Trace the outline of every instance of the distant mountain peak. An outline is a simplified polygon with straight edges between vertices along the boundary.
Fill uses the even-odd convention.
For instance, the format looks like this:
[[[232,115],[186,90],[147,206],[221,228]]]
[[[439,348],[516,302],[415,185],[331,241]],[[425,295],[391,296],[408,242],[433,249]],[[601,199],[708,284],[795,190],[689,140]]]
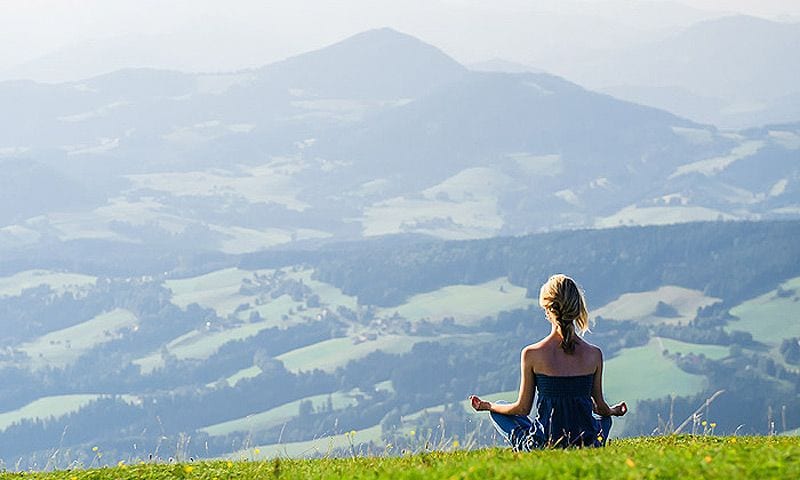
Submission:
[[[345,94],[349,98],[371,98],[376,99],[399,98],[414,98],[444,84],[454,81],[466,73],[467,69],[439,49],[417,38],[390,28],[379,28],[359,33],[321,49],[303,54],[266,66],[262,70],[265,79],[283,79],[297,83],[286,87],[308,91],[315,96],[325,98]]]

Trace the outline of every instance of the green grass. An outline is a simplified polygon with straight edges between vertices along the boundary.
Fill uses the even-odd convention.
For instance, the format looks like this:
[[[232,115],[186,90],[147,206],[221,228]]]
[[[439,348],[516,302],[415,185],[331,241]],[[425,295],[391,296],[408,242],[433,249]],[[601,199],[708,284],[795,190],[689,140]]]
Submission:
[[[602,307],[591,312],[593,317],[599,316],[610,319],[619,320],[629,320],[649,324],[668,323],[675,324],[679,322],[686,324],[694,318],[699,307],[703,307],[720,301],[720,299],[706,296],[700,291],[676,286],[663,286],[655,290],[643,292],[625,293],[618,298]],[[654,315],[659,302],[664,302],[676,310],[678,316],[670,317],[662,317]]]
[[[595,228],[612,228],[624,225],[665,225],[695,221],[715,221],[720,219],[731,220],[736,218],[720,211],[698,206],[642,207],[631,205],[620,210],[616,213],[607,217],[600,217],[595,219]]]
[[[309,269],[293,272],[288,270],[287,277],[302,281],[307,286],[313,290],[314,294],[318,295],[322,304],[333,306],[343,306],[355,311],[358,307],[358,305],[356,297],[344,294],[341,289],[329,284],[315,280],[311,278],[313,271]]]
[[[62,273],[46,270],[28,270],[4,277],[0,277],[0,296],[15,296],[20,295],[23,290],[30,288],[46,285],[55,291],[61,293],[68,291],[77,291],[82,288],[96,283],[96,277],[86,275],[70,273]]]
[[[205,461],[192,464],[149,464],[87,470],[59,471],[43,473],[27,473],[23,477],[47,480],[88,479],[204,479],[250,478],[257,479],[376,479],[489,479],[547,478],[660,479],[687,478],[722,479],[747,478],[800,478],[800,439],[796,437],[703,437],[675,436],[627,439],[614,442],[604,449],[545,450],[527,453],[515,453],[502,448],[424,452],[394,456],[379,455],[309,460],[278,458],[266,461]],[[19,473],[0,473],[0,479],[20,478]]]
[[[679,342],[669,342],[671,349],[663,339],[653,338],[646,346],[625,349],[617,356],[606,361],[604,369],[604,390],[607,400],[611,402],[625,401],[632,407],[636,400],[661,398],[668,395],[687,396],[698,393],[704,389],[706,381],[703,376],[690,374],[680,370],[674,362],[662,354],[662,346],[677,352],[677,346],[681,344],[683,349],[690,349],[697,353],[704,351],[716,356],[722,353],[703,346],[686,344]]]
[[[255,273],[262,274],[271,274],[271,270],[248,271],[235,268],[228,268],[203,275],[184,279],[171,280],[165,281],[165,286],[173,292],[172,302],[183,308],[192,303],[196,303],[204,307],[214,309],[219,315],[224,317],[234,312],[240,304],[249,303],[253,304],[256,297],[242,295],[238,292],[244,279],[253,277]]]
[[[266,459],[278,457],[288,457],[295,458],[327,455],[335,449],[349,449],[351,445],[355,447],[366,443],[375,442],[381,445],[381,425],[376,425],[365,429],[327,436],[316,439],[305,441],[266,445],[261,445],[232,455],[232,458],[245,458]],[[382,447],[378,453],[386,452]]]
[[[185,309],[191,302],[214,310],[222,317],[232,316],[226,321],[235,324],[215,325],[208,329],[194,330],[172,340],[166,344],[167,351],[180,360],[191,359],[205,359],[214,354],[226,343],[251,337],[266,329],[277,327],[284,328],[297,324],[318,321],[324,314],[326,309],[335,310],[340,305],[353,309],[357,308],[356,298],[344,294],[341,290],[331,285],[311,279],[312,270],[286,271],[287,278],[301,280],[319,296],[322,306],[308,309],[303,302],[294,301],[290,296],[285,294],[273,299],[265,295],[244,295],[239,292],[245,279],[252,279],[255,274],[266,275],[274,272],[270,270],[247,271],[236,268],[228,268],[195,277],[165,281],[165,285],[173,292],[172,302]],[[160,350],[137,359],[133,363],[139,365],[143,374],[147,374],[164,365]],[[251,323],[249,318],[256,311],[262,319]],[[237,311],[245,303],[248,307]]]
[[[122,309],[115,310],[101,314],[89,320],[67,328],[51,332],[38,338],[31,342],[23,344],[17,348],[27,354],[31,361],[25,363],[34,368],[41,368],[49,366],[62,368],[73,363],[82,355],[96,346],[119,338],[124,335],[125,330],[137,328],[137,319],[132,312]]]
[[[423,341],[437,341],[446,337],[427,337],[396,335],[379,336],[376,340],[369,340],[354,344],[354,339],[349,337],[337,338],[323,341],[282,354],[276,358],[282,361],[287,369],[294,372],[318,369],[330,372],[352,360],[361,358],[372,352],[379,350],[389,353],[399,354],[410,351],[414,344]]]
[[[710,359],[717,360],[727,357],[730,352],[728,347],[713,345],[705,345],[688,343],[666,338],[654,337],[654,339],[662,349],[668,350],[670,354],[679,353],[683,355],[690,354],[700,355],[701,354]]]
[[[235,387],[238,382],[243,380],[252,378],[256,377],[262,373],[261,368],[255,365],[242,369],[236,372],[223,380],[230,387]]]
[[[26,420],[37,420],[56,419],[64,416],[68,414],[76,412],[93,401],[105,397],[109,397],[109,395],[97,394],[72,394],[70,395],[58,395],[39,398],[16,410],[0,413],[0,431],[3,431],[13,424]],[[126,402],[131,403],[138,403],[140,400],[137,396],[124,395],[119,397]]]
[[[232,420],[205,427],[197,430],[212,436],[224,436],[236,432],[255,432],[268,429],[282,424],[297,416],[299,412],[300,403],[304,401],[311,401],[315,409],[324,408],[330,396],[334,411],[356,405],[355,392],[336,392],[331,394],[323,394],[309,397],[281,405],[272,409]]]
[[[452,285],[431,292],[415,295],[402,305],[381,310],[381,314],[385,316],[391,316],[396,312],[401,316],[412,321],[425,318],[437,323],[446,317],[454,317],[457,323],[468,325],[474,325],[487,316],[495,316],[502,311],[526,308],[530,305],[536,303],[536,299],[526,298],[526,289],[512,284],[505,278],[500,278],[478,285]]]
[[[484,238],[496,235],[503,225],[504,221],[498,210],[498,197],[514,183],[510,177],[494,169],[480,167],[463,170],[440,183],[421,192],[413,198],[397,197],[377,202],[365,208],[362,219],[363,235],[368,236],[415,232],[450,240],[476,238]]]
[[[730,313],[739,319],[728,323],[727,330],[738,330],[751,333],[754,339],[774,347],[779,346],[783,338],[800,337],[800,284],[800,276],[781,284],[782,289],[795,291],[790,295],[785,297],[777,297],[776,291],[772,291],[743,303],[731,309]]]

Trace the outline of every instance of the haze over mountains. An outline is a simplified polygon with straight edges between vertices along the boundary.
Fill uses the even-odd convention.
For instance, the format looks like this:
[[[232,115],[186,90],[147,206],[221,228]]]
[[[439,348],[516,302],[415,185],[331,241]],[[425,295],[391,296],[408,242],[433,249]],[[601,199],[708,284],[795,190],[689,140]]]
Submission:
[[[69,466],[102,463],[184,455],[304,455],[336,445],[351,456],[355,443],[368,442],[373,453],[388,444],[412,450],[444,428],[483,445],[496,444],[492,429],[460,402],[472,392],[510,400],[516,396],[518,350],[550,329],[537,307],[537,289],[552,272],[569,272],[585,287],[595,325],[589,339],[603,348],[608,364],[605,382],[608,399],[628,401],[632,412],[616,423],[614,435],[673,431],[664,418],[685,418],[717,390],[727,391],[704,413],[726,433],[789,433],[800,425],[800,243],[800,115],[785,101],[786,121],[732,129],[697,120],[709,112],[695,92],[714,97],[713,109],[765,89],[773,99],[792,92],[795,60],[786,58],[795,27],[757,21],[758,39],[742,33],[741,49],[713,52],[751,18],[711,20],[655,39],[660,57],[682,65],[680,75],[656,61],[626,74],[629,57],[596,57],[597,82],[625,78],[615,95],[593,90],[565,76],[501,59],[467,67],[432,44],[390,28],[367,30],[326,47],[259,67],[225,73],[193,73],[147,68],[124,69],[76,81],[46,84],[25,80],[0,82],[0,316],[0,460],[18,469]],[[684,92],[676,111],[631,102],[628,95],[656,90]],[[710,65],[718,89],[697,74]],[[683,19],[704,14],[663,6]],[[519,23],[535,18],[521,1]],[[779,428],[771,424],[776,409],[786,413]],[[622,43],[632,32],[621,31],[609,44]],[[759,69],[740,66],[742,60],[758,62]],[[620,24],[609,16],[603,32]],[[576,30],[589,20],[578,15]]]
[[[0,98],[7,107],[0,115],[0,162],[14,185],[5,194],[16,200],[0,207],[2,248],[27,248],[48,242],[92,240],[167,244],[189,232],[203,231],[193,248],[234,253],[250,252],[298,240],[349,239],[397,233],[429,235],[441,238],[475,238],[558,229],[701,220],[794,218],[800,213],[798,194],[799,123],[789,123],[735,133],[590,91],[559,77],[542,73],[471,72],[433,46],[388,28],[361,33],[334,45],[258,69],[227,74],[192,74],[148,69],[124,70],[83,81],[51,85],[22,81],[0,83]]]

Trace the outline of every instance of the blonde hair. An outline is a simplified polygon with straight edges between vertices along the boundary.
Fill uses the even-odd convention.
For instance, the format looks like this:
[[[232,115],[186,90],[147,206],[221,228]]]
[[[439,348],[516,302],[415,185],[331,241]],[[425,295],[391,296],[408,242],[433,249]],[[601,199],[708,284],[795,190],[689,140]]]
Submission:
[[[570,355],[574,351],[576,341],[575,334],[581,336],[588,330],[589,324],[588,313],[583,293],[573,279],[563,274],[557,274],[550,277],[540,290],[539,301],[540,306],[549,314],[548,318],[557,325],[562,336],[561,349]]]

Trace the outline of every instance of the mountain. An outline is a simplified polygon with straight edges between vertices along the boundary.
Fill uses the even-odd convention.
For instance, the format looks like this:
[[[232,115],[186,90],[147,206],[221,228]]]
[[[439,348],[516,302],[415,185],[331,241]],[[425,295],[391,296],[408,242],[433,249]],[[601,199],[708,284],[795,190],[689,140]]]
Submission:
[[[796,79],[800,77],[800,58],[789,53],[800,49],[800,23],[784,23],[746,16],[731,16],[700,22],[658,41],[607,55],[600,55],[595,59],[564,73],[579,82],[594,88],[613,88],[612,93],[626,99],[659,107],[696,120],[733,128],[798,120],[800,113],[797,109],[787,112],[774,100],[800,92]]]
[[[487,60],[466,65],[471,70],[477,71],[492,72],[521,73],[529,72],[536,73],[545,73],[541,70],[521,63],[506,60],[499,58],[494,58]]]
[[[212,458],[247,452],[257,455],[352,455],[353,450],[383,451],[390,444],[408,448],[446,428],[478,446],[497,445],[491,425],[480,421],[464,402],[470,392],[510,400],[517,396],[519,351],[551,330],[537,303],[537,289],[554,272],[569,272],[584,286],[594,324],[586,339],[604,349],[604,392],[609,401],[628,401],[629,414],[615,420],[613,436],[671,433],[675,424],[663,425],[663,418],[687,419],[699,407],[710,408],[717,434],[788,432],[800,426],[797,387],[800,375],[792,348],[800,334],[800,323],[785,321],[800,312],[799,221],[782,222],[717,222],[575,231],[454,242],[383,239],[225,258],[189,257],[183,251],[158,259],[150,250],[113,253],[94,248],[73,256],[66,270],[34,269],[0,276],[0,317],[4,326],[0,352],[0,458],[18,469],[40,468],[45,457],[54,467],[159,461],[174,457]],[[100,274],[93,264],[97,258],[111,255],[117,274]],[[770,405],[786,406],[786,420],[772,425]],[[710,406],[706,400],[718,390],[726,390]]]
[[[217,74],[195,74],[149,69],[122,70],[76,82],[48,85],[25,81],[0,83],[0,201],[0,383],[0,457],[19,468],[185,457],[234,455],[243,446],[264,445],[263,452],[314,451],[312,440],[354,431],[346,439],[413,449],[445,428],[481,445],[493,443],[491,426],[478,422],[458,403],[472,391],[513,399],[519,350],[550,330],[536,304],[536,291],[549,274],[567,271],[583,283],[597,324],[590,338],[606,352],[608,399],[629,401],[631,416],[615,424],[615,434],[650,434],[661,418],[686,418],[716,390],[730,392],[712,406],[719,432],[766,433],[771,410],[786,405],[785,432],[799,427],[795,346],[800,285],[797,237],[800,231],[800,122],[729,131],[592,91],[549,73],[470,72],[430,45],[389,29],[363,33],[321,50],[254,70]]]
[[[797,124],[787,124],[732,134],[659,110],[596,93],[552,74],[470,71],[431,45],[388,28],[361,33],[325,48],[253,70],[214,74],[195,74],[149,69],[122,70],[76,82],[50,85],[26,81],[0,82],[0,99],[9,107],[0,112],[0,155],[9,159],[8,178],[27,178],[23,165],[30,161],[77,180],[91,193],[78,203],[42,201],[38,189],[13,189],[16,205],[49,205],[6,217],[8,232],[21,232],[6,244],[39,248],[41,237],[74,242],[98,240],[183,249],[186,234],[199,238],[190,248],[226,254],[252,252],[294,243],[303,244],[395,234],[471,239],[558,229],[722,219],[783,218],[797,216],[796,174]],[[758,169],[764,163],[775,164],[773,170]]]
[[[413,37],[388,28],[363,32],[326,48],[294,57],[268,66],[259,71],[259,76],[267,85],[276,85],[297,91],[297,96],[312,98],[340,98],[374,100],[389,100],[414,98],[436,87],[457,80],[466,73],[466,69],[438,49]]]

